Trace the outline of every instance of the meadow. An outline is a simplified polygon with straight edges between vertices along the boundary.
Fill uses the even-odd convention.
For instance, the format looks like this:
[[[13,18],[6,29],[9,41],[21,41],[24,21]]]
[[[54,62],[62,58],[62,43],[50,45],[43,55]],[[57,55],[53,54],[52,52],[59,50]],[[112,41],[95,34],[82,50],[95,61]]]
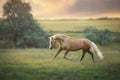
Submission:
[[[75,52],[71,52],[67,55],[73,59],[71,61],[64,59],[63,56],[64,50],[54,61],[50,61],[57,50],[56,49],[51,51],[52,50],[46,49],[33,49],[35,48],[29,49],[1,49],[0,52],[0,80],[119,80],[120,78],[120,61],[119,59],[120,55],[120,51],[118,46],[114,45],[115,46],[103,47],[99,47],[103,53],[104,55],[104,59],[103,61],[99,61],[97,57],[95,58],[95,62],[93,63],[89,54],[87,54],[81,63],[79,60],[81,56],[81,51]]]
[[[56,31],[61,32],[81,32],[87,27],[92,27],[96,28],[100,30],[107,29],[113,32],[120,32],[120,20],[37,20],[38,24],[39,22],[40,24],[44,30],[54,32],[58,32]]]
[[[120,78],[120,45],[119,40],[120,24],[120,20],[84,20],[72,21],[70,20],[66,21],[58,20],[60,21],[51,20],[53,21],[45,20],[38,20],[38,21],[41,25],[43,29],[54,34],[62,32],[63,33],[75,38],[82,38],[86,36],[84,35],[86,34],[77,32],[78,31],[82,32],[83,31],[85,27],[89,27],[90,26],[94,27],[98,29],[108,29],[113,32],[116,32],[111,34],[112,39],[118,39],[118,42],[112,42],[112,44],[108,46],[98,46],[102,52],[104,56],[104,60],[103,61],[99,61],[99,60],[95,55],[95,62],[93,63],[90,55],[88,54],[86,54],[86,55],[82,62],[80,62],[81,52],[82,51],[71,52],[67,55],[73,59],[71,60],[67,60],[63,58],[64,52],[64,51],[59,55],[57,57],[54,61],[51,61],[52,57],[54,56],[57,51],[57,49],[52,50],[46,49],[35,48],[23,49],[17,49],[13,47],[12,49],[9,49],[9,46],[15,46],[11,43],[7,43],[3,41],[0,41],[0,80],[119,80]]]

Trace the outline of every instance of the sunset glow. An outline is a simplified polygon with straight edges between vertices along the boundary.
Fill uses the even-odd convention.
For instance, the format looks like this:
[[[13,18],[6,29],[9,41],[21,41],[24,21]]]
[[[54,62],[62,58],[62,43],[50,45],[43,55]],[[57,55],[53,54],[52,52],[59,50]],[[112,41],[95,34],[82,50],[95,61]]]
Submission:
[[[120,0],[23,0],[25,1],[29,3],[30,3],[30,4],[32,8],[31,14],[32,13],[34,18],[84,18],[82,19],[86,18],[90,18],[105,17],[120,17],[120,9],[119,9],[120,7],[119,2],[120,4]],[[2,7],[6,0],[1,0],[0,7],[1,5],[0,10],[0,17],[2,14]]]

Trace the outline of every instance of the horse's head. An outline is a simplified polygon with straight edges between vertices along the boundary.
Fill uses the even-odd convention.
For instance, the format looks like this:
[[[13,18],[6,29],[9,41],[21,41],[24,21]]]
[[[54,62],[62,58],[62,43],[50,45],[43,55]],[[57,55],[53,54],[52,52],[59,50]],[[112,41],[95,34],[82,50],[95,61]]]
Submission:
[[[63,40],[69,37],[63,34],[56,34],[50,37],[49,38],[49,48],[52,49],[53,49],[53,48],[55,45],[56,41],[61,42],[65,41]]]
[[[56,41],[54,37],[52,36],[50,37],[49,38],[49,49],[51,49],[52,50],[55,45]]]

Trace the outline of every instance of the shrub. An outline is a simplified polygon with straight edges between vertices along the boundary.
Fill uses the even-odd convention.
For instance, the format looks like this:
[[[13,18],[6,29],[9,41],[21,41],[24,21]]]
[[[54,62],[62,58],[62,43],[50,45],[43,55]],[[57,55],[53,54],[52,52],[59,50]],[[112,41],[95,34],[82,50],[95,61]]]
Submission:
[[[100,45],[110,45],[111,39],[109,35],[110,33],[110,31],[106,29],[104,30],[99,30],[95,28],[91,27],[86,28],[84,29],[84,33],[85,33],[87,38],[96,43]]]

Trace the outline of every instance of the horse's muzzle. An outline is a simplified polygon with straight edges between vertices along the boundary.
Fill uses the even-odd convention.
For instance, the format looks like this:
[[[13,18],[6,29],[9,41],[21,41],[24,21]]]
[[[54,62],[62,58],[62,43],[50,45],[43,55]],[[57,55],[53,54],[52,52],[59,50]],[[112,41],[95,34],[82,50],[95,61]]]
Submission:
[[[54,48],[52,47],[48,48],[52,50]]]

